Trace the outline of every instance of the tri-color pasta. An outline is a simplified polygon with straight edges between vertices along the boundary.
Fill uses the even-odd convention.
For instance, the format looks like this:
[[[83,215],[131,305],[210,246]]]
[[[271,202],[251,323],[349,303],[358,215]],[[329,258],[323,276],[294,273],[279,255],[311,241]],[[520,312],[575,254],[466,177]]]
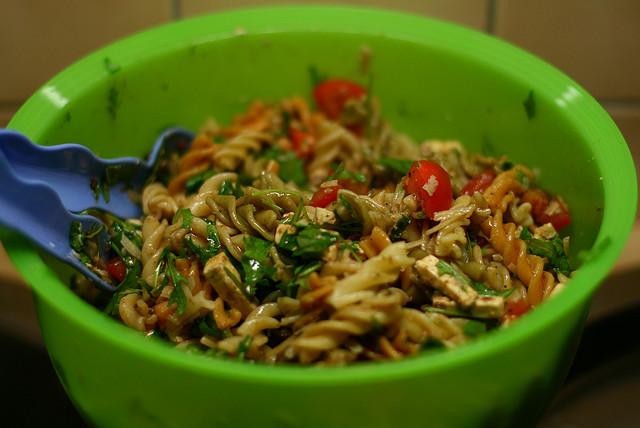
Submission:
[[[314,91],[315,108],[298,96],[276,102],[257,101],[225,127],[210,121],[178,159],[167,159],[168,181],[150,182],[141,195],[142,219],[120,219],[101,215],[112,237],[112,258],[103,261],[89,245],[81,250],[97,272],[119,287],[103,310],[133,329],[174,342],[181,347],[216,355],[275,363],[312,363],[341,364],[365,360],[397,359],[435,348],[452,348],[484,332],[505,325],[551,296],[569,280],[568,238],[559,238],[557,231],[571,220],[563,200],[538,188],[532,170],[505,159],[469,154],[458,141],[428,141],[418,144],[394,131],[380,116],[380,108],[365,88],[341,79],[321,83]]]

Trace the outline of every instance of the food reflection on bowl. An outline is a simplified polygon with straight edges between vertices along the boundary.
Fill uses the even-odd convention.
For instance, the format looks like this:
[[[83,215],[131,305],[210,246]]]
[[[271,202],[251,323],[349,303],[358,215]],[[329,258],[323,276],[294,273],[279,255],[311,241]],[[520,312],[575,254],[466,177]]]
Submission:
[[[210,116],[225,124],[256,99],[273,100],[310,93],[309,67],[316,67],[328,75],[359,81],[370,74],[373,92],[392,127],[416,139],[458,140],[471,152],[505,154],[512,160],[535,169],[542,187],[562,196],[571,208],[574,219],[562,232],[571,236],[570,261],[580,267],[565,289],[510,326],[479,338],[451,352],[419,354],[396,362],[358,364],[344,367],[269,366],[186,354],[132,331],[79,299],[68,287],[68,272],[50,260],[45,261],[18,237],[3,231],[2,240],[19,270],[31,284],[45,342],[59,376],[73,402],[88,421],[100,426],[167,425],[365,426],[418,425],[428,420],[443,426],[506,426],[536,421],[554,397],[573,358],[593,291],[616,259],[632,226],[637,193],[631,158],[622,137],[604,111],[583,89],[544,62],[503,42],[457,26],[410,15],[360,9],[313,7],[246,10],[196,18],[154,29],[110,45],[75,64],[51,80],[26,103],[9,125],[41,144],[84,143],[102,157],[144,155],[159,132],[173,124],[198,129]],[[363,51],[367,63],[363,74]]]

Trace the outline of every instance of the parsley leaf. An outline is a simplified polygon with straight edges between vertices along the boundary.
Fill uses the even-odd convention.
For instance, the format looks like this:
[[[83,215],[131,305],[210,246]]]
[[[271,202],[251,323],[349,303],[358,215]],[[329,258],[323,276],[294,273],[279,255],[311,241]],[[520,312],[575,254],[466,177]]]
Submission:
[[[252,336],[248,335],[242,339],[242,340],[238,346],[235,357],[237,359],[244,359],[246,354],[248,351],[252,340]]]
[[[178,313],[181,314],[186,310],[187,300],[181,285],[181,282],[188,283],[188,280],[182,275],[180,273],[175,266],[175,261],[177,256],[170,251],[170,246],[166,246],[161,253],[155,274],[157,284],[157,279],[160,274],[164,273],[165,277],[162,283],[155,288],[154,292],[158,295],[171,280],[174,286],[173,292],[172,290],[168,303],[170,305],[176,302]]]
[[[403,215],[394,225],[389,234],[391,241],[394,242],[401,240],[401,236],[405,229],[408,227],[412,220],[410,217]]]
[[[332,175],[328,177],[326,181],[341,179],[352,179],[356,182],[363,183],[367,182],[367,178],[365,174],[359,173],[353,173],[345,169],[344,161],[339,164],[332,164],[331,166],[334,171]]]
[[[294,151],[285,152],[279,146],[274,146],[263,153],[264,158],[270,160],[274,160],[278,162],[280,166],[279,177],[286,182],[293,181],[299,188],[306,188],[308,184],[307,177],[304,170],[304,160],[297,157]]]
[[[377,163],[388,168],[397,172],[404,176],[408,173],[411,167],[415,160],[410,160],[391,158],[380,158]]]
[[[220,339],[222,339],[230,336],[230,333],[226,330],[222,330],[218,328],[213,317],[212,312],[209,312],[203,317],[195,320],[194,323],[195,329],[203,335],[206,335]]]
[[[87,264],[91,263],[90,257],[86,254],[87,236],[83,229],[82,224],[77,221],[73,221],[71,224],[69,240],[70,246],[77,252],[82,263]]]
[[[298,231],[294,234],[285,233],[277,246],[290,251],[293,257],[299,257],[305,259],[320,258],[327,248],[340,240],[340,236],[334,232],[323,228],[317,225],[297,225]]]
[[[201,186],[206,180],[214,175],[214,171],[210,170],[206,170],[193,176],[188,179],[185,183],[186,194],[189,195],[197,192]]]
[[[189,208],[179,208],[176,212],[172,220],[172,223],[175,223],[179,216],[182,216],[182,223],[181,228],[186,229],[191,227],[191,223],[195,215],[191,212]]]
[[[439,260],[436,266],[438,270],[438,274],[442,275],[447,274],[452,276],[462,282],[463,284],[471,286],[480,296],[501,296],[505,298],[509,296],[514,290],[514,288],[498,291],[491,288],[479,282],[473,281],[465,275],[457,270],[451,265],[443,260]]]
[[[187,237],[183,238],[183,242],[187,248],[189,248],[192,252],[198,256],[203,266],[205,265],[208,260],[220,252],[222,248],[217,228],[214,223],[204,219],[208,223],[206,228],[207,236],[207,247],[204,248],[195,243],[191,237]]]
[[[247,293],[252,296],[254,295],[258,285],[269,285],[276,280],[276,267],[264,265],[269,259],[269,254],[274,243],[269,241],[249,235],[244,237],[245,251],[242,257],[241,263],[244,271],[244,282]]]
[[[519,238],[524,240],[530,253],[547,259],[547,263],[545,265],[545,269],[550,269],[568,276],[571,271],[569,266],[568,257],[564,250],[562,239],[557,236],[553,237],[551,240],[537,239],[533,237],[529,229],[524,227]]]
[[[429,337],[423,341],[420,345],[420,350],[438,350],[442,349],[442,350],[446,348],[445,344],[440,340],[433,337]]]
[[[127,294],[141,290],[147,284],[139,276],[142,270],[142,264],[139,261],[127,269],[126,275],[122,282],[117,287],[115,291],[104,310],[104,312],[112,316],[117,315],[119,310],[118,307],[121,299]]]
[[[222,182],[220,189],[218,193],[221,195],[231,195],[237,198],[244,196],[244,192],[239,185],[234,184],[232,180],[230,179]]]
[[[487,332],[487,325],[483,322],[476,320],[469,320],[462,328],[462,332],[469,337],[475,337],[483,334]]]

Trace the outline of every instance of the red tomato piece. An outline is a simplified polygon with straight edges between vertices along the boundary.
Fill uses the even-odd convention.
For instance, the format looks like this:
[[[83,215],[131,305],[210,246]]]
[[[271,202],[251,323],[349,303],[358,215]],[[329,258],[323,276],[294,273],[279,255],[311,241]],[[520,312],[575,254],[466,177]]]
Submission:
[[[314,193],[310,202],[311,206],[324,208],[325,207],[333,202],[337,201],[338,190],[345,188],[339,184],[334,186],[321,188]]]
[[[453,201],[453,196],[450,178],[448,173],[437,163],[431,161],[421,160],[413,163],[404,181],[403,185],[406,191],[417,195],[422,207],[424,213],[432,220],[434,216],[434,213],[450,209]]]
[[[328,118],[333,120],[338,119],[347,100],[353,98],[359,98],[366,94],[367,90],[363,87],[351,81],[339,79],[330,79],[319,84],[313,91],[313,97],[319,110]]]
[[[114,257],[106,262],[106,267],[109,272],[119,283],[123,281],[126,275],[127,271],[126,265],[123,260],[119,257]]]
[[[288,132],[295,150],[297,157],[303,159],[308,159],[312,156],[313,152],[313,146],[315,142],[316,138],[311,134],[298,130],[294,128],[289,128]]]
[[[570,223],[572,219],[567,205],[561,198],[554,196],[549,197],[543,190],[533,188],[524,192],[521,198],[521,202],[529,202],[532,206],[531,214],[538,224],[551,223],[557,231]]]
[[[524,300],[507,300],[506,307],[506,312],[503,316],[502,321],[504,322],[508,320],[512,321],[521,316],[527,312],[531,309],[531,305]]]
[[[495,173],[492,169],[488,169],[477,175],[467,182],[460,192],[460,195],[473,195],[477,191],[483,193],[489,186],[495,178]]]
[[[557,231],[569,224],[572,219],[567,205],[560,197],[552,196],[549,204],[540,217],[540,222],[545,223],[550,222]]]
[[[362,195],[367,195],[370,191],[369,185],[365,182],[360,182],[355,180],[351,178],[338,179],[339,184],[348,190],[352,191],[357,194]]]

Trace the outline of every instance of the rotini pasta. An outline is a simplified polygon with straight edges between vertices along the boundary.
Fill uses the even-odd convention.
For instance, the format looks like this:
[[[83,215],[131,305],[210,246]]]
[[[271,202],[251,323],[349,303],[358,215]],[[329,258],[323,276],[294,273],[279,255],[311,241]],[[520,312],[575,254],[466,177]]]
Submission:
[[[557,230],[571,220],[567,209],[554,212],[563,218],[538,215],[548,199],[531,170],[502,158],[472,155],[457,141],[429,141],[419,144],[398,133],[382,118],[377,101],[363,88],[349,82],[349,97],[329,93],[316,98],[317,111],[301,96],[274,102],[256,101],[226,127],[209,121],[183,154],[164,160],[166,182],[150,182],[141,194],[142,219],[119,219],[101,214],[112,238],[111,258],[94,263],[118,288],[103,310],[131,328],[178,344],[181,348],[222,357],[262,361],[266,363],[341,364],[364,360],[397,359],[433,350],[453,348],[486,331],[507,324],[564,288],[571,274],[567,254],[568,238],[559,238]]]

